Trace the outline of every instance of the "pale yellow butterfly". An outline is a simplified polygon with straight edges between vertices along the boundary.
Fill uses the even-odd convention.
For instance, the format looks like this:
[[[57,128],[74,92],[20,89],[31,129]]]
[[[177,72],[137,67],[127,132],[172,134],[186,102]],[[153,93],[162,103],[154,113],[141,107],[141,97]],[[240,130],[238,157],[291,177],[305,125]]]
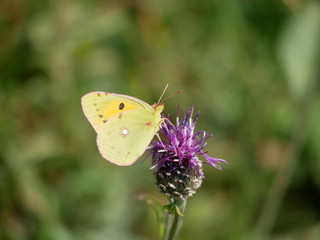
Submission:
[[[97,142],[98,148],[102,157],[114,164],[122,166],[128,166],[134,163],[144,152],[154,136],[158,131],[162,122],[161,113],[164,108],[164,104],[159,102],[151,106],[143,101],[139,99],[129,96],[120,94],[103,92],[98,91],[89,93],[83,96],[81,100],[82,108],[85,115],[93,127],[97,134]]]

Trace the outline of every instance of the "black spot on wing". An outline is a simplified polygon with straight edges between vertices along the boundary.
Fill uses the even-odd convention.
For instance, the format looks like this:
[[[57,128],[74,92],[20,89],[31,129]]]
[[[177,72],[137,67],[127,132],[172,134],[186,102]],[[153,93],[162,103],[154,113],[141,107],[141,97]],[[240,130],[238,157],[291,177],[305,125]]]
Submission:
[[[124,103],[120,103],[119,106],[119,110],[122,110],[124,107]]]

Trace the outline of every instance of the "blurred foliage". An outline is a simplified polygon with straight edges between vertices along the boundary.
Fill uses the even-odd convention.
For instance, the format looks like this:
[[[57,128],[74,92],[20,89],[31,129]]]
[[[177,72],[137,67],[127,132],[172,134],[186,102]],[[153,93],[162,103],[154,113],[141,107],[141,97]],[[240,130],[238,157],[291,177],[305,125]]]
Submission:
[[[99,155],[95,143],[95,134],[82,114],[80,99],[83,94],[96,90],[128,94],[152,103],[157,101],[165,84],[169,83],[169,93],[181,89],[183,93],[166,101],[166,112],[174,116],[178,104],[184,109],[192,105],[202,111],[197,128],[215,132],[208,145],[209,155],[227,159],[231,163],[221,172],[209,167],[205,168],[206,179],[197,194],[189,200],[179,239],[189,240],[198,239],[318,239],[320,234],[320,127],[319,63],[320,49],[320,1],[294,0],[272,1],[253,0],[237,1],[204,0],[200,1],[138,0],[102,1],[94,0],[0,0],[0,231],[0,239],[9,240],[40,239],[129,240],[157,239],[156,218],[151,208],[135,197],[142,193],[149,193],[165,201],[155,186],[148,159],[137,163],[131,167],[118,167],[104,161]]]

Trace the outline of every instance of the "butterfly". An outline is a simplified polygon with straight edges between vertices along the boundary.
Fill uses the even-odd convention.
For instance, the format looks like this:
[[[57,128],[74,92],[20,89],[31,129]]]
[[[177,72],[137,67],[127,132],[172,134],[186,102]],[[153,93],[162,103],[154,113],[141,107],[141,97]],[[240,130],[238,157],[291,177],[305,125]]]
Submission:
[[[164,103],[158,102],[151,106],[142,100],[129,96],[120,94],[97,91],[88,93],[81,98],[81,103],[84,114],[96,132],[97,134],[97,145],[101,156],[110,162],[120,166],[128,166],[134,163],[144,152],[155,135],[158,131],[162,122],[161,113],[164,108]]]

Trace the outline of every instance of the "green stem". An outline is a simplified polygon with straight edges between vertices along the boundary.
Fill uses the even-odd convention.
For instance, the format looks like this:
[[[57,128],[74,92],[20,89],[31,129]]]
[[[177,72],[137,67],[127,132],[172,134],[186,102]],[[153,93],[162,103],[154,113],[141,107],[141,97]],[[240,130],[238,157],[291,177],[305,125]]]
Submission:
[[[169,233],[168,240],[172,240],[174,239],[177,232],[178,228],[181,218],[181,216],[180,216],[176,213],[175,212],[173,222]]]
[[[186,204],[186,201],[182,201],[184,202],[177,203],[173,203],[173,205],[172,205],[174,209],[173,211],[169,209],[168,210],[166,222],[165,229],[163,237],[163,240],[174,240],[181,224],[181,222]]]
[[[165,226],[162,237],[163,240],[167,240],[169,235],[169,231],[172,220],[172,216],[174,216],[168,212],[167,211],[166,217]]]

